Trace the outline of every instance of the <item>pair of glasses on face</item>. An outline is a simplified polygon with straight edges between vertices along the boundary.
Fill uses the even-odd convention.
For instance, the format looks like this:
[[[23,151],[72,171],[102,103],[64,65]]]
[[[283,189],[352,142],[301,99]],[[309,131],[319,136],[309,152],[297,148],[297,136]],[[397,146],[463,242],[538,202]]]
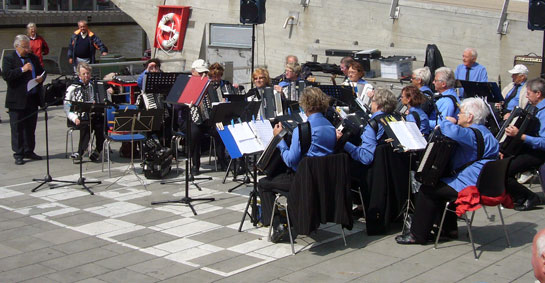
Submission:
[[[255,80],[264,79],[266,78],[263,76],[258,76],[260,77],[256,77],[252,78]]]

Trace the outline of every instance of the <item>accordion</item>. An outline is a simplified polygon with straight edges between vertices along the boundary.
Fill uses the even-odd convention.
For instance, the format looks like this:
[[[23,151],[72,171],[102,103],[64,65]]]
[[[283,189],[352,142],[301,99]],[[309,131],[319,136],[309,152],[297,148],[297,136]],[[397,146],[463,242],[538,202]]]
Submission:
[[[496,137],[500,144],[500,152],[507,156],[516,155],[521,149],[523,145],[523,141],[520,139],[520,135],[530,133],[535,130],[538,125],[538,120],[535,116],[537,109],[533,106],[529,105],[524,109],[517,107],[512,111],[508,119],[505,121]],[[505,129],[512,125],[519,129],[518,135],[514,137],[506,136]]]
[[[416,180],[427,186],[431,186],[435,187],[438,183],[440,178],[446,175],[449,171],[449,167],[452,153],[456,146],[456,141],[435,132],[431,138],[427,146],[421,159],[415,175]]]
[[[276,147],[287,133],[287,130],[283,129],[278,135],[274,136],[272,140],[269,143],[267,147],[263,152],[257,162],[256,166],[259,171],[263,172],[267,176],[271,178],[287,170],[287,167],[283,161],[281,157],[279,149]]]

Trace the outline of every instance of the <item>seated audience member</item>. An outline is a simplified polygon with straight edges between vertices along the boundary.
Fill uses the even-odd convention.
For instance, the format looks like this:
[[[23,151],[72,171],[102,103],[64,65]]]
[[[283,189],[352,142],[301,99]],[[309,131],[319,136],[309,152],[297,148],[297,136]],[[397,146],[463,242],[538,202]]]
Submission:
[[[146,68],[139,76],[137,80],[137,84],[139,88],[143,91],[145,91],[141,88],[143,87],[144,78],[147,73],[154,72],[161,72],[161,63],[160,59],[156,58],[152,58],[154,59],[149,59],[145,64]]]
[[[348,142],[344,145],[344,149],[357,163],[352,164],[351,172],[352,178],[359,181],[361,186],[363,181],[361,178],[363,177],[362,171],[367,169],[367,166],[371,165],[374,159],[374,155],[377,145],[382,144],[386,138],[382,124],[378,122],[380,118],[392,114],[395,109],[397,104],[397,100],[394,94],[389,90],[381,88],[377,88],[371,102],[371,118],[376,121],[377,129],[373,128],[370,124],[366,125],[361,136],[362,143],[358,146]],[[355,221],[363,215],[363,208],[360,204],[355,210],[354,213]],[[342,138],[342,133],[337,130],[337,139]]]
[[[542,229],[534,236],[532,248],[532,257],[531,261],[533,268],[535,278],[541,283],[545,283],[545,229]]]
[[[545,108],[545,79],[537,78],[527,82],[527,98],[529,103],[538,109],[536,117],[539,121],[539,126],[533,131],[521,135],[520,138],[523,142],[523,147],[519,154],[514,157],[511,162],[508,170],[507,191],[513,198],[515,203],[515,210],[523,211],[532,209],[541,202],[538,196],[523,185],[519,184],[515,178],[515,175],[538,167],[545,162],[545,111],[542,110]],[[505,135],[516,138],[519,133],[519,129],[512,124],[505,129]]]
[[[435,89],[439,94],[439,98],[435,102],[436,107],[429,116],[430,127],[433,128],[439,123],[438,121],[441,116],[442,118],[449,117],[455,117],[459,111],[458,106],[459,100],[455,88],[455,83],[454,72],[450,69],[445,67],[441,67],[435,71],[434,83]]]
[[[99,98],[96,85],[91,82],[92,67],[88,64],[84,62],[80,62],[76,67],[79,79],[79,81],[72,84],[67,88],[64,103],[64,110],[69,120],[79,127],[80,137],[78,151],[71,156],[74,160],[82,157],[89,144],[90,136],[90,126],[94,132],[96,139],[96,146],[95,150],[91,152],[89,158],[93,161],[97,161],[103,148],[103,143],[105,139],[104,134],[104,117],[102,113],[83,113],[75,112],[70,109],[73,102],[100,103],[104,103],[104,99],[112,100],[109,98]],[[109,88],[107,93],[109,97],[112,90]]]
[[[275,197],[274,189],[289,192],[290,187],[299,163],[303,157],[324,156],[334,153],[336,141],[335,129],[328,120],[324,117],[324,113],[327,109],[329,105],[329,99],[319,88],[309,87],[304,90],[299,101],[300,105],[308,116],[308,122],[310,123],[311,139],[310,145],[307,152],[301,152],[300,135],[298,128],[295,129],[292,135],[291,145],[289,147],[285,141],[281,141],[277,146],[280,151],[281,156],[285,164],[290,168],[289,172],[279,174],[271,178],[267,177],[260,179],[258,185],[258,190],[261,201],[263,218],[262,221],[266,226],[270,223],[270,219],[274,216],[272,241],[277,242],[282,239],[287,231],[279,214],[271,215]],[[282,129],[281,122],[274,126],[273,134],[276,135],[280,133]]]
[[[484,164],[498,157],[499,145],[496,139],[484,125],[489,112],[488,108],[482,100],[477,98],[467,98],[462,102],[458,120],[450,116],[440,120],[440,127],[443,135],[457,142],[457,146],[450,160],[450,168],[454,169],[455,175],[441,178],[439,183],[436,187],[422,186],[417,196],[415,214],[409,231],[396,237],[397,244],[425,244],[432,238],[430,234],[435,220],[439,218],[447,201],[452,201],[456,200],[460,191],[469,186],[475,186],[482,168]],[[443,235],[452,238],[457,238],[457,218],[455,214],[449,211],[446,216],[443,228]],[[479,131],[483,137],[484,149],[482,158],[478,160],[478,153],[477,134],[473,130]],[[467,162],[473,162],[469,166]]]
[[[508,119],[512,110],[517,106],[524,109],[528,103],[526,96],[527,91],[526,84],[528,73],[529,72],[527,67],[521,64],[516,64],[512,69],[508,71],[511,74],[512,82],[502,89],[502,94],[505,100],[501,103],[496,103],[496,107],[501,111],[502,117],[505,121]]]
[[[279,82],[279,84],[274,86],[274,90],[279,93],[281,93],[284,100],[298,101],[298,94],[296,88],[297,81],[301,72],[301,66],[297,63],[287,63],[285,69],[285,79]]]
[[[418,87],[420,91],[428,97],[431,98],[433,97],[433,92],[428,86],[430,82],[431,77],[431,73],[429,68],[427,67],[422,67],[424,68],[420,68],[413,70],[411,78],[411,82],[414,86]]]
[[[401,96],[401,101],[408,109],[408,113],[406,117],[406,121],[415,122],[423,135],[428,136],[432,129],[430,128],[427,114],[421,109],[421,105],[427,100],[424,95],[415,85],[410,85],[403,88]]]

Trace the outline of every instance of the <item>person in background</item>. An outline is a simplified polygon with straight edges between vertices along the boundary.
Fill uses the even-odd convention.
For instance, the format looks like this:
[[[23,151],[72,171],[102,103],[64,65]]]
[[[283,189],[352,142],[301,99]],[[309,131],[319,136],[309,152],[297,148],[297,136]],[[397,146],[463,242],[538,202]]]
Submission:
[[[351,63],[355,61],[352,57],[348,56],[344,57],[343,57],[340,62],[340,69],[341,71],[344,75],[343,82],[340,84],[348,86],[349,84],[348,74],[349,66]],[[333,83],[336,76],[336,75],[333,75],[332,77]],[[336,83],[333,84],[336,85]]]
[[[401,101],[408,109],[408,113],[406,117],[406,121],[415,122],[419,128],[421,133],[426,137],[428,136],[431,131],[429,124],[429,119],[426,113],[421,109],[421,105],[426,102],[426,97],[415,85],[410,85],[403,88],[401,96]]]
[[[299,74],[299,78],[305,80],[310,76],[312,75],[312,74],[309,67],[308,67],[303,64],[302,66],[301,64],[301,71]],[[285,65],[290,64],[299,64],[299,61],[297,56],[293,55],[287,55],[285,59]],[[275,81],[279,81],[280,82],[286,79],[286,74],[285,72],[280,75],[274,78]]]
[[[43,68],[44,65],[43,62],[43,55],[47,55],[49,52],[49,48],[44,38],[41,36],[37,34],[37,27],[35,23],[31,22],[27,24],[27,35],[30,39],[30,46],[32,53],[38,57]]]
[[[439,122],[440,117],[455,117],[459,111],[458,105],[460,101],[456,93],[455,86],[456,80],[455,82],[454,73],[450,68],[442,67],[437,69],[435,73],[435,77],[433,82],[436,90],[439,94],[439,98],[435,101],[436,107],[429,116],[430,127],[433,129]]]
[[[285,67],[285,79],[279,82],[278,85],[275,85],[274,88],[275,91],[282,94],[284,100],[294,101],[298,101],[298,95],[296,89],[296,84],[298,79],[301,72],[301,66],[297,63],[288,63]]]
[[[42,91],[42,84],[45,78],[39,75],[43,73],[43,69],[37,56],[31,53],[30,44],[30,39],[25,35],[16,35],[13,45],[16,50],[11,52],[4,57],[2,65],[2,75],[7,84],[7,90],[5,104],[5,108],[7,108],[10,120],[11,138],[11,144],[16,165],[22,165],[26,162],[22,158],[28,158],[34,160],[39,160],[43,159],[34,152],[35,146],[35,131],[37,123],[38,113],[38,106],[42,105],[40,94]],[[27,83],[34,78],[39,84],[30,90],[27,90]]]
[[[508,119],[512,110],[517,106],[524,109],[528,103],[527,97],[526,96],[527,92],[526,83],[528,76],[529,71],[527,67],[521,64],[516,64],[512,69],[508,71],[511,74],[512,82],[507,85],[502,91],[502,94],[505,100],[501,103],[496,103],[496,107],[501,111],[502,117],[505,121]]]
[[[157,58],[154,58],[147,60],[145,64],[146,69],[140,74],[137,80],[137,83],[139,87],[142,91],[145,91],[141,88],[143,87],[144,78],[147,73],[154,72],[161,72],[161,60]]]
[[[108,55],[108,49],[102,42],[98,36],[90,30],[89,30],[87,21],[81,19],[78,23],[78,29],[72,34],[68,48],[68,58],[69,64],[74,65],[74,70],[79,62],[85,62],[91,64],[96,63],[95,57],[95,53],[98,48],[101,52],[102,57]]]
[[[418,68],[414,70],[413,71],[411,77],[411,83],[418,88],[425,95],[429,98],[433,98],[433,92],[428,85],[429,85],[431,77],[431,73],[429,68],[428,67],[424,67],[422,68]]]
[[[476,48],[466,48],[463,53],[462,60],[463,58],[463,64],[458,65],[455,71],[455,79],[475,82],[488,82],[488,76],[486,68],[482,65],[476,62],[478,54]],[[459,87],[459,98],[464,98],[464,89]]]

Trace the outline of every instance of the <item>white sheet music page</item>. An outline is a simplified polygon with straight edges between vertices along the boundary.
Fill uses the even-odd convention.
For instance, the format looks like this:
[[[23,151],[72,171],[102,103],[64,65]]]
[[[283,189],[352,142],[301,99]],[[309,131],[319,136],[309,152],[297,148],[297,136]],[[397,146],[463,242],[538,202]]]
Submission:
[[[405,150],[421,150],[425,148],[427,144],[426,140],[425,140],[420,131],[414,122],[396,121],[398,122],[390,122],[388,123],[390,127],[394,133]]]
[[[248,123],[250,127],[257,137],[260,142],[265,149],[273,138],[273,128],[269,120],[256,120]]]
[[[239,148],[240,152],[244,154],[248,154],[258,152],[264,150],[264,148],[258,140],[256,136],[249,126],[247,122],[228,126],[229,131],[230,131],[234,138],[236,143]]]

